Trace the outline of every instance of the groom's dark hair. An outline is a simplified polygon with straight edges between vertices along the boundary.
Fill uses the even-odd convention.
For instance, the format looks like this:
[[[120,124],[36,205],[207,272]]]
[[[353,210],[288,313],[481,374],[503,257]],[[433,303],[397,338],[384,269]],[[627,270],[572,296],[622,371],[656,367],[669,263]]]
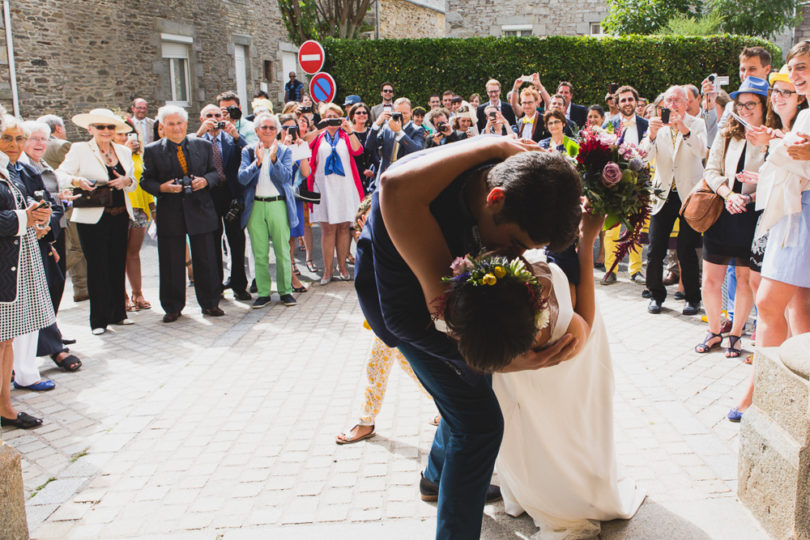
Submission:
[[[556,152],[544,152],[530,151],[514,155],[493,167],[488,173],[487,184],[489,189],[500,187],[506,192],[503,208],[494,218],[496,223],[514,222],[537,243],[548,244],[550,251],[562,251],[573,243],[577,236],[581,213],[582,182],[579,174],[568,158]]]

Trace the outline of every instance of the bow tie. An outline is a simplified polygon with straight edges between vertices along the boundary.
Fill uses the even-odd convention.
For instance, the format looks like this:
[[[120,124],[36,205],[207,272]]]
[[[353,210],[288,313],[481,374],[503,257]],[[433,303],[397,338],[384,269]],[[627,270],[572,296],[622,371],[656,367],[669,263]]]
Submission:
[[[633,119],[629,120],[622,119],[621,124],[622,127],[624,128],[636,125],[636,121],[635,117],[631,117]]]
[[[522,120],[524,124],[533,124],[534,118],[534,117],[529,118],[525,117]]]

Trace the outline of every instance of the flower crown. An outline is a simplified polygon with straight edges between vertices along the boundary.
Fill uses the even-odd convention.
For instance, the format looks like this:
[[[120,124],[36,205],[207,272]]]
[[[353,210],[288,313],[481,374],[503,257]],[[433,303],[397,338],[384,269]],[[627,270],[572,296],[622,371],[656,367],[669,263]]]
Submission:
[[[483,286],[493,286],[502,280],[511,280],[524,284],[527,289],[530,301],[535,314],[535,322],[538,329],[543,329],[549,322],[550,314],[547,301],[542,295],[543,286],[534,274],[528,270],[523,259],[518,257],[511,260],[504,256],[487,254],[474,258],[469,255],[456,258],[451,265],[452,276],[442,278],[442,282],[450,284],[450,292],[468,285],[476,287]]]

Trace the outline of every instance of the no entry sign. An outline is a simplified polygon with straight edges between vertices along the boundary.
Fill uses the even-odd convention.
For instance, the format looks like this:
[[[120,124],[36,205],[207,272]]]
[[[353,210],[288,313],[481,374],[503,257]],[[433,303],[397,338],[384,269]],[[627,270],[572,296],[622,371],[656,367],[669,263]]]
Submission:
[[[316,102],[330,102],[334,99],[336,92],[336,84],[332,76],[325,72],[321,72],[312,77],[309,85],[310,95]]]
[[[308,40],[301,45],[298,51],[298,61],[303,71],[308,74],[314,74],[322,69],[325,59],[324,49],[319,42],[312,40]]]

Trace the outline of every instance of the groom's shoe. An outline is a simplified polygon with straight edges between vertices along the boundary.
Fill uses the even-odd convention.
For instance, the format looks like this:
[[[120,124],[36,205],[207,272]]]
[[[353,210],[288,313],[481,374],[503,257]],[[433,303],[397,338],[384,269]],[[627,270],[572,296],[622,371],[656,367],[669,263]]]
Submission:
[[[422,473],[419,486],[421,498],[423,501],[430,502],[435,502],[438,500],[439,490],[438,486],[424,477]],[[492,503],[502,499],[500,487],[491,484],[488,488],[486,498],[486,503]]]

